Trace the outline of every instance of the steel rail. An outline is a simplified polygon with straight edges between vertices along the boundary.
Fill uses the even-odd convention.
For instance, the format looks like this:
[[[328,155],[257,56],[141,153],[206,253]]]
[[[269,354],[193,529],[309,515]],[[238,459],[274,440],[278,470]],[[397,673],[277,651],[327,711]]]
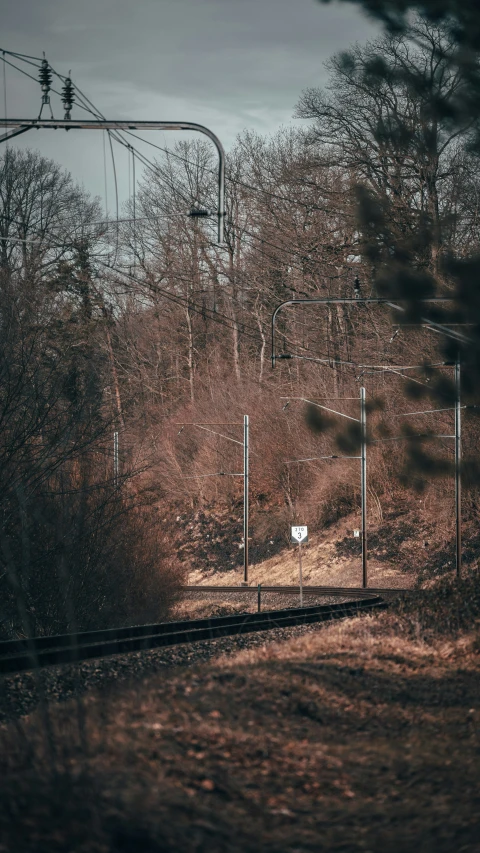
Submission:
[[[4,641],[0,643],[0,674],[14,673],[52,665],[73,664],[91,659],[207,640],[257,631],[319,622],[356,615],[361,612],[380,610],[388,606],[386,602],[376,596],[363,600],[283,610],[278,610],[192,620],[144,626],[48,637]]]
[[[319,586],[303,586],[304,594],[332,596],[341,596],[349,598],[362,597],[366,598],[374,595],[385,596],[389,597],[396,594],[411,593],[415,591],[408,588],[377,588],[373,587],[363,588]],[[257,587],[223,586],[192,585],[185,587],[184,592],[203,593],[253,593],[257,594]],[[291,595],[299,595],[299,585],[278,586],[261,584],[261,593],[273,593]]]

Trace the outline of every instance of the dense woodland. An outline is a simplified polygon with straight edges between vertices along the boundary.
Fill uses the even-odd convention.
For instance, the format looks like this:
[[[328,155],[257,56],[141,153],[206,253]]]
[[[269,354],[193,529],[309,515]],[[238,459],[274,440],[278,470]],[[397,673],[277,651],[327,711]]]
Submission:
[[[480,250],[480,159],[473,143],[477,118],[454,122],[451,114],[467,83],[453,59],[458,48],[446,27],[416,18],[406,33],[394,33],[330,59],[328,86],[299,93],[295,124],[267,139],[245,131],[228,154],[225,245],[216,245],[216,217],[188,214],[216,210],[216,155],[207,142],[185,142],[145,163],[136,193],[117,220],[103,218],[100,199],[92,199],[56,164],[35,153],[5,146],[0,161],[0,327],[0,504],[3,525],[0,559],[0,633],[41,632],[159,618],[174,598],[186,567],[177,561],[168,542],[177,515],[228,508],[241,515],[241,479],[226,475],[242,470],[241,446],[190,424],[222,424],[213,430],[241,441],[243,414],[251,416],[252,539],[278,536],[287,545],[288,524],[298,522],[320,529],[342,514],[358,512],[359,478],[357,461],[293,463],[294,459],[358,451],[358,426],[303,402],[308,399],[358,418],[360,386],[367,388],[369,449],[369,521],[381,526],[385,507],[396,501],[414,501],[421,488],[453,520],[452,450],[447,441],[429,439],[428,433],[452,433],[451,410],[398,422],[398,413],[453,406],[452,363],[471,317],[472,301],[458,299],[463,286],[457,265]],[[404,312],[362,304],[289,307],[278,317],[276,353],[289,356],[270,366],[270,321],[273,310],[288,298],[408,297]],[[466,514],[476,515],[475,410],[464,411]],[[418,300],[433,295],[454,300],[426,313]],[[465,403],[475,404],[477,389],[467,368],[464,385]],[[114,469],[113,434],[119,435],[119,472]]]

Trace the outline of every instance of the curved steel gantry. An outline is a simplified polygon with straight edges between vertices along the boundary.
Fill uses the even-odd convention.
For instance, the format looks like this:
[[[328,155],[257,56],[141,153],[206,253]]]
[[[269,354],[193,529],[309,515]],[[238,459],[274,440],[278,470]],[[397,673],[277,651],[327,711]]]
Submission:
[[[199,132],[207,136],[215,144],[219,158],[217,178],[218,184],[217,237],[219,245],[224,243],[225,208],[225,154],[223,146],[218,137],[208,128],[200,124],[190,122],[156,121],[114,120],[103,119],[87,121],[74,120],[36,119],[27,119],[1,118],[1,126],[13,128],[10,131],[0,136],[0,143],[5,142],[32,129],[68,130],[114,130],[127,131],[136,130],[140,131],[153,130],[183,130]]]

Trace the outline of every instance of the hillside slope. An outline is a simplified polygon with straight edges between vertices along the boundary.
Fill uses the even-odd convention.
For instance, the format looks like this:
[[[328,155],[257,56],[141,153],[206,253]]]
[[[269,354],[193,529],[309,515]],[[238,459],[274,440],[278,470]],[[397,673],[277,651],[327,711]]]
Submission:
[[[455,531],[452,517],[446,520],[432,518],[431,514],[419,512],[418,507],[385,512],[382,522],[371,526],[368,532],[368,584],[377,587],[411,587],[417,582],[422,584],[455,570]],[[309,532],[309,543],[302,548],[303,579],[305,584],[332,586],[360,586],[362,582],[361,543],[352,533],[358,526],[358,514],[344,518],[320,532]],[[209,534],[208,514],[199,514],[181,534],[180,546],[189,565],[188,583],[192,585],[238,585],[243,579],[243,547],[238,532],[233,546],[237,551],[235,564],[222,558],[222,547],[217,544],[218,552],[208,547],[214,536]],[[298,548],[277,540],[266,541],[265,551],[270,546],[273,554],[255,562],[255,549],[251,549],[249,584],[297,584],[299,575]],[[477,565],[480,553],[480,537],[477,519],[464,523],[463,556],[465,566]],[[215,525],[217,543],[232,538],[228,524],[222,530],[217,518]]]

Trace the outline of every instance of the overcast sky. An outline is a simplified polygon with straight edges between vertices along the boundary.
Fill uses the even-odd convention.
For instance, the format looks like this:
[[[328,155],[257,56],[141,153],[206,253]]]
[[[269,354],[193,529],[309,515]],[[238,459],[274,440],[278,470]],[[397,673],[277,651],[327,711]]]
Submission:
[[[248,129],[263,134],[274,133],[279,127],[294,123],[293,110],[302,90],[326,82],[324,63],[334,52],[345,49],[354,41],[363,42],[378,35],[378,26],[348,3],[321,4],[315,0],[0,0],[1,48],[41,58],[43,50],[53,67],[64,75],[71,69],[73,80],[108,118],[123,118],[194,121],[209,126],[229,149],[239,132]],[[33,147],[63,164],[92,193],[104,196],[102,134],[93,132],[64,133],[32,130],[15,143],[22,147]],[[6,69],[7,114],[12,117],[37,117],[40,104],[40,87],[10,67]],[[125,198],[128,188],[127,159],[120,150],[117,156],[121,196]],[[148,138],[161,144],[172,144],[179,135],[152,133]],[[55,117],[62,117],[63,111],[58,97],[51,96]],[[109,166],[108,187],[110,209],[113,186]],[[71,118],[82,118],[85,114],[75,108]],[[36,76],[36,68],[17,63]],[[4,116],[4,100],[2,96],[0,114]]]

